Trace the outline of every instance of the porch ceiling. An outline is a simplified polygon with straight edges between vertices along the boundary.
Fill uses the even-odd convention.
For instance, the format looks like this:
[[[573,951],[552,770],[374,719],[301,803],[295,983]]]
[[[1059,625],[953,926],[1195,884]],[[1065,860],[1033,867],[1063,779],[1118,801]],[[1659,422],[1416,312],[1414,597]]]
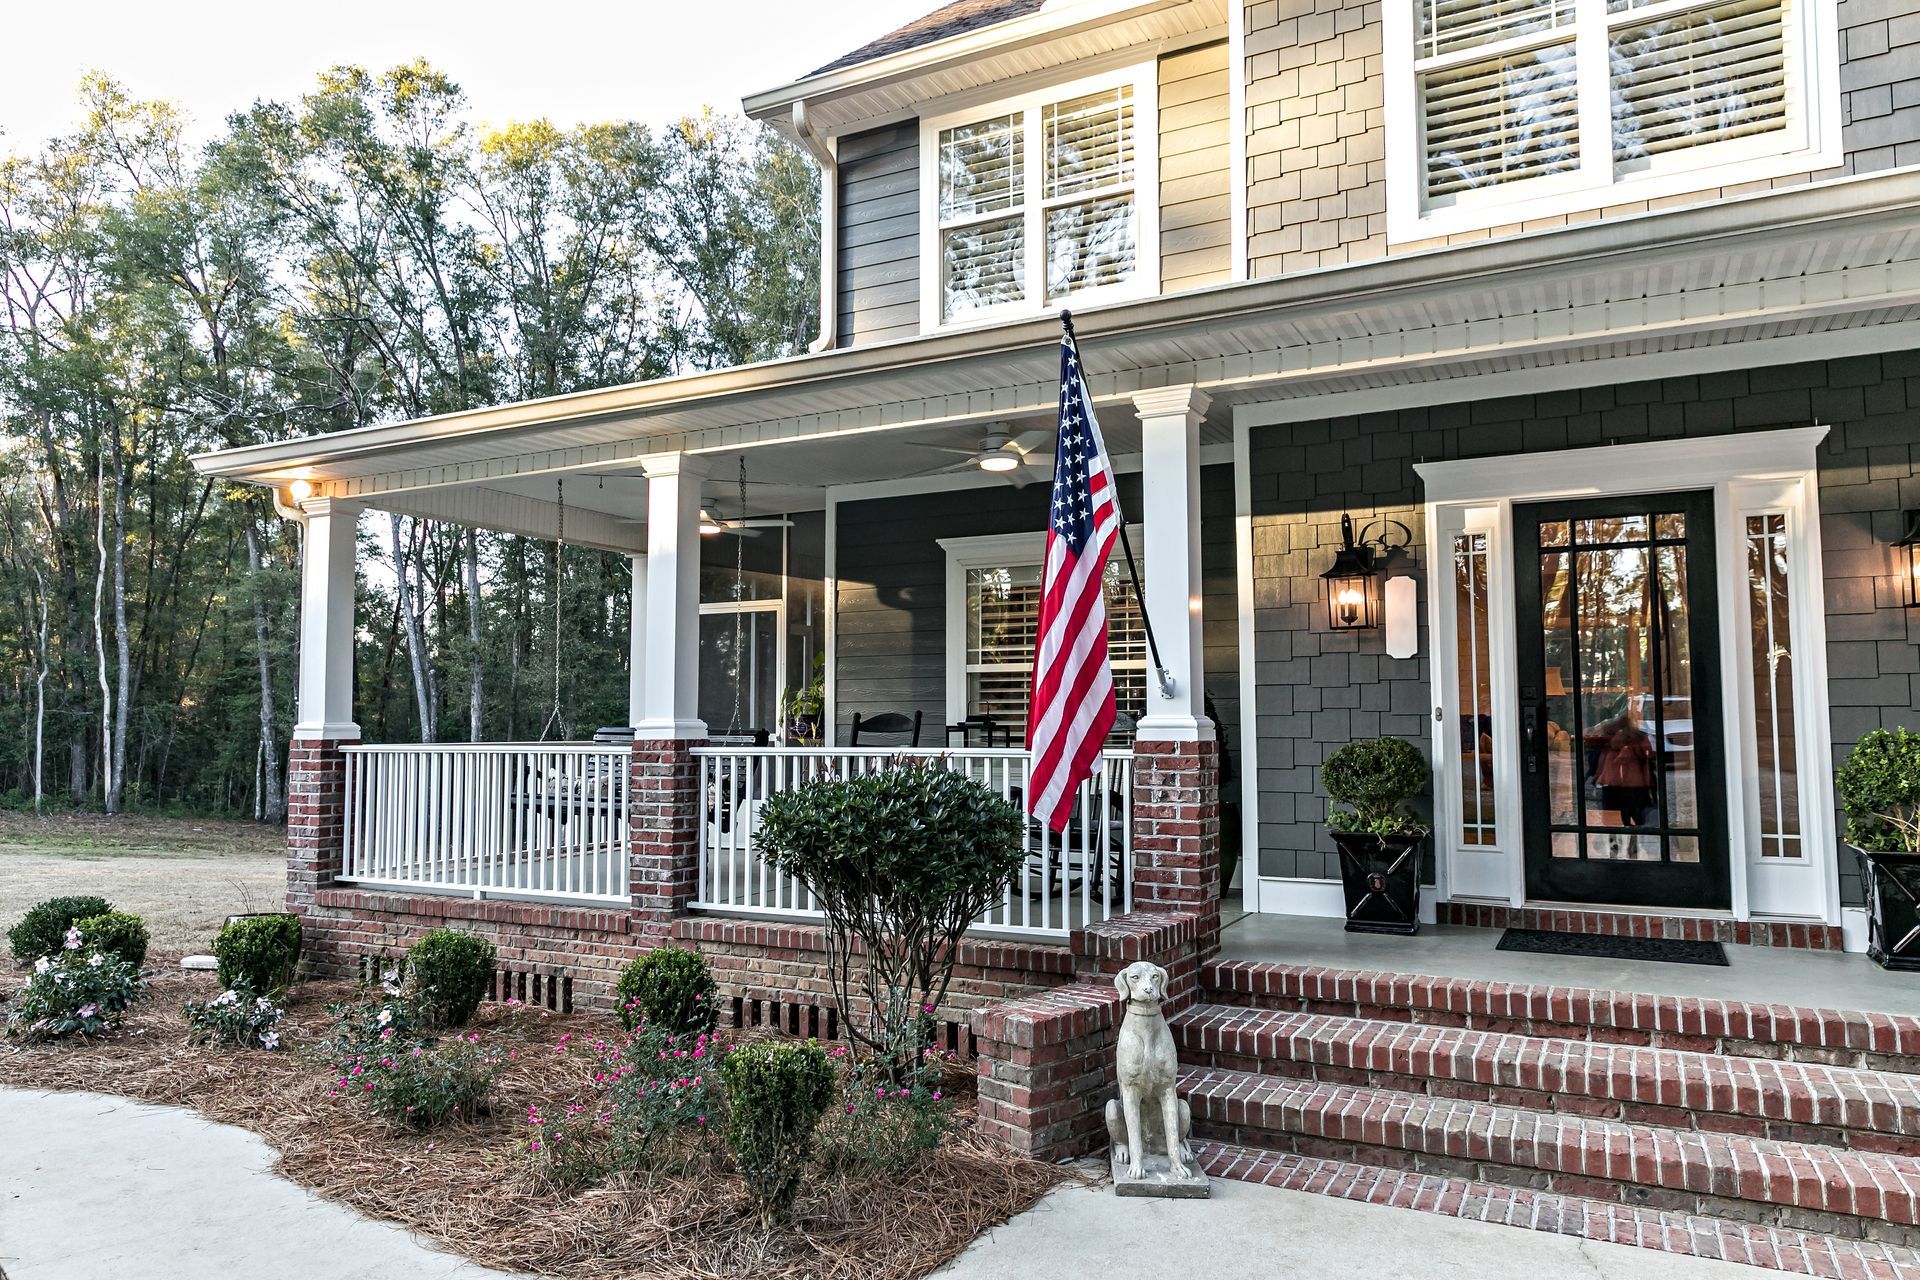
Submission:
[[[1777,191],[1713,206],[1671,211],[1087,310],[1076,319],[1113,451],[1138,447],[1125,399],[1135,390],[1193,382],[1213,394],[1206,440],[1228,440],[1236,408],[1257,421],[1300,420],[1345,411],[1354,394],[1390,390],[1436,404],[1460,396],[1442,384],[1460,378],[1588,366],[1590,383],[1617,379],[1624,362],[1657,353],[1696,352],[1703,368],[1759,358],[1773,340],[1827,333],[1861,351],[1920,345],[1920,168]],[[1047,318],[925,337],[206,456],[196,461],[203,471],[273,485],[305,477],[329,494],[392,509],[416,509],[429,490],[476,486],[530,503],[551,504],[556,476],[567,476],[568,507],[603,513],[609,540],[627,543],[618,520],[639,511],[639,460],[669,450],[716,455],[707,497],[731,509],[735,455],[745,454],[754,488],[755,509],[814,507],[825,485],[902,477],[939,466],[943,458],[908,441],[971,447],[989,427],[1047,425],[1057,396],[1057,321]],[[457,504],[480,516],[479,494]]]

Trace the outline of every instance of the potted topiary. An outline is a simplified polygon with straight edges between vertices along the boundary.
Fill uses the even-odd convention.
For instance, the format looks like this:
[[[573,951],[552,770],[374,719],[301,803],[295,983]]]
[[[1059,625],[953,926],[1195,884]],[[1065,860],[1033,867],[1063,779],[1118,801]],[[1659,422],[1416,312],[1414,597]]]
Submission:
[[[1348,931],[1412,935],[1419,930],[1418,899],[1422,856],[1431,825],[1405,809],[1407,802],[1427,789],[1431,768],[1417,746],[1396,737],[1352,742],[1329,755],[1321,768],[1322,786],[1338,806],[1329,812],[1328,829],[1339,851]]]
[[[1845,839],[1860,860],[1869,920],[1869,955],[1885,969],[1920,970],[1920,735],[1902,729],[1876,730],[1864,735],[1837,773],[1837,787],[1847,819]]]

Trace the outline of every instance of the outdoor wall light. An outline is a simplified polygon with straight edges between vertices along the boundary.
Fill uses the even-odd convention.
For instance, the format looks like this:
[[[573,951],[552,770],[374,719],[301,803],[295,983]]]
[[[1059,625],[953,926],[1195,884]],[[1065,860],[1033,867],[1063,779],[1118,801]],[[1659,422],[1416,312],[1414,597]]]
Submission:
[[[1370,537],[1372,522],[1356,537],[1351,516],[1343,513],[1341,521],[1342,547],[1336,552],[1333,565],[1321,575],[1325,583],[1329,628],[1336,631],[1373,629],[1379,625],[1379,582],[1382,563],[1411,541],[1411,531],[1397,521],[1387,520],[1373,522],[1401,530],[1404,537],[1399,543],[1389,542],[1385,536]]]
[[[313,486],[309,481],[303,478],[292,480],[288,487],[288,494],[294,505],[303,502],[313,494]]]
[[[1920,509],[1909,509],[1904,512],[1905,533],[1891,545],[1902,550],[1903,554],[1902,568],[1905,581],[1903,589],[1903,603],[1907,609],[1920,608]]]

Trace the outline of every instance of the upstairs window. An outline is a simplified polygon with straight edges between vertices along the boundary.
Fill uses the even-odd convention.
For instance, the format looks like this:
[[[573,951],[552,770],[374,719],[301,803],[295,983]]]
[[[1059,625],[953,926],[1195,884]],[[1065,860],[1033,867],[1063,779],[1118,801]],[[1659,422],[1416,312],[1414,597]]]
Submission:
[[[1129,296],[1156,288],[1158,263],[1154,211],[1153,79],[1148,68],[923,121],[923,189],[933,192],[923,244],[924,313],[929,327],[1045,310],[1070,302]]]
[[[1393,0],[1389,72],[1389,233],[1403,241],[1816,170],[1836,162],[1838,121],[1832,4],[1814,0]]]

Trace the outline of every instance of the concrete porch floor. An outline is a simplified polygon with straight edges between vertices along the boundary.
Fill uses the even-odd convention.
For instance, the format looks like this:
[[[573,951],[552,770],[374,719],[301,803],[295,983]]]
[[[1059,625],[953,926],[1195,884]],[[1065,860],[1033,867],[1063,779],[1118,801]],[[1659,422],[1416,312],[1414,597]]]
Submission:
[[[1531,954],[1495,950],[1502,930],[1425,924],[1413,937],[1346,933],[1340,919],[1247,913],[1225,925],[1220,958],[1574,987],[1835,1009],[1920,1015],[1920,973],[1885,972],[1864,955],[1782,948],[1727,945],[1728,967]]]

